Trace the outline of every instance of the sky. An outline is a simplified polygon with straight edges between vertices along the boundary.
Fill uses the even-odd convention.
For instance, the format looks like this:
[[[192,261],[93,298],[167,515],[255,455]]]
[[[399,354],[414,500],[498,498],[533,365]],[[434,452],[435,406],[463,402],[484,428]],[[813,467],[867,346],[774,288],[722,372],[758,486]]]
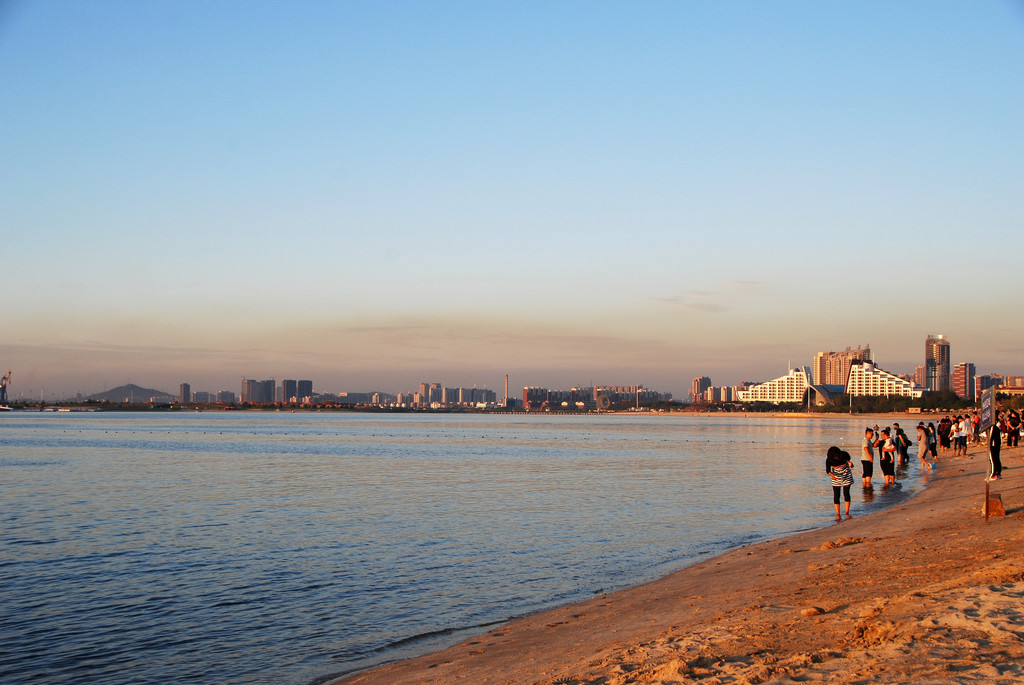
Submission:
[[[13,370],[12,398],[90,394],[128,382],[175,392],[182,381],[196,390],[235,390],[247,378],[312,378],[317,391],[405,391],[424,381],[500,389],[508,372],[512,387],[639,383],[684,397],[694,376],[707,374],[717,386],[776,378],[820,352],[870,344],[880,367],[900,374],[923,362],[925,336],[941,332],[951,341],[952,363],[975,362],[979,373],[1024,374],[1024,310],[1019,273],[1024,241],[1024,2],[500,2],[0,1],[0,226],[5,294],[0,303],[0,366]]]

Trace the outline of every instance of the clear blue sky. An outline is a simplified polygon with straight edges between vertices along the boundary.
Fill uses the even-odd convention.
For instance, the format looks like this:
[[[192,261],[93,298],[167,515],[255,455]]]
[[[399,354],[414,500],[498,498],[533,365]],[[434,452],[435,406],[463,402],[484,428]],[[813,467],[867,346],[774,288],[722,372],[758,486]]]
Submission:
[[[0,2],[0,208],[4,253],[0,365],[15,370],[13,393],[93,392],[128,381],[168,389],[238,389],[240,377],[313,378],[319,390],[409,389],[422,380],[498,386],[509,371],[513,386],[640,382],[682,395],[694,375],[710,375],[717,385],[772,378],[820,351],[870,343],[881,367],[900,373],[922,362],[926,333],[943,332],[952,342],[953,362],[974,361],[980,372],[1024,373],[1020,266],[1024,244],[1024,4],[1017,2],[542,2],[32,2]]]

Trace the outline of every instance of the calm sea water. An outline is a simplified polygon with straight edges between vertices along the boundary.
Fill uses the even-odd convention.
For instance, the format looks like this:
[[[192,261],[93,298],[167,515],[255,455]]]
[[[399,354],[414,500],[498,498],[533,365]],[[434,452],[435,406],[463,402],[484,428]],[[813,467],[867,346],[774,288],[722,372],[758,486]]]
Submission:
[[[845,418],[814,420],[729,417],[376,415],[226,412],[190,414],[4,414],[0,425],[0,683],[312,683],[378,662],[434,649],[495,622],[645,581],[737,545],[832,522],[831,487],[822,469],[825,448],[840,443],[856,457],[863,424]],[[901,501],[922,484],[912,465],[900,490],[865,494],[855,487],[854,511],[860,514]]]

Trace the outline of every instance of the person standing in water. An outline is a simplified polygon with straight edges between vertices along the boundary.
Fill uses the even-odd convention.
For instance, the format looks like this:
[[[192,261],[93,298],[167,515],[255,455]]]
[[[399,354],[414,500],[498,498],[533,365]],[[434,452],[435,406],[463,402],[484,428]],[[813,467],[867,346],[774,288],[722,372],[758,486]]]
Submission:
[[[937,447],[938,437],[936,428],[934,422],[929,422],[927,429],[929,436],[929,448],[932,454],[933,462],[937,460],[937,454],[938,456]]]
[[[899,457],[899,462],[900,466],[907,466],[909,459],[909,448],[910,442],[909,438],[897,422],[892,425],[895,432],[893,437]]]
[[[880,442],[882,443],[879,454],[879,464],[885,479],[885,485],[891,485],[895,484],[895,464],[897,449],[891,437],[890,428],[882,429]]]
[[[871,478],[873,474],[875,435],[874,429],[870,427],[865,429],[865,437],[862,446],[861,465],[862,463],[862,483],[864,488],[871,487]]]
[[[927,457],[929,450],[929,432],[922,421],[917,427],[918,455],[921,465],[922,470],[926,467],[930,472],[932,469],[932,464],[928,462]]]
[[[847,519],[852,518],[850,513],[851,497],[850,489],[853,483],[852,462],[850,455],[836,446],[832,446],[827,450],[826,467],[826,473],[830,476],[832,485],[835,511],[835,520],[839,522],[842,518],[840,514],[840,496],[845,502],[845,514]]]

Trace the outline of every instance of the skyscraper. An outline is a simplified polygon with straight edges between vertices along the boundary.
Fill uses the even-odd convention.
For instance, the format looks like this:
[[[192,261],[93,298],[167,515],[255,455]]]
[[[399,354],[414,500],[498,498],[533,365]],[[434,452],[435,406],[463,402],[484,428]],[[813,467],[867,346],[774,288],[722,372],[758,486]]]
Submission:
[[[930,391],[950,391],[950,344],[942,334],[932,334],[927,336],[925,346],[926,389]]]
[[[691,402],[698,403],[705,401],[704,394],[712,385],[710,377],[704,376],[699,377],[695,377],[691,384]]]
[[[955,394],[959,397],[973,400],[975,397],[975,378],[976,372],[974,363],[965,362],[955,366],[953,372],[953,383],[952,388]]]
[[[251,379],[243,379],[242,384],[242,402],[256,404],[272,404],[275,400],[275,382],[272,380],[259,381]]]
[[[182,383],[180,386],[179,398],[179,402],[184,403],[191,402],[191,391],[189,383]]]
[[[286,379],[281,381],[281,401],[284,403],[290,403],[294,401],[293,398],[299,398],[298,391],[297,380]]]

